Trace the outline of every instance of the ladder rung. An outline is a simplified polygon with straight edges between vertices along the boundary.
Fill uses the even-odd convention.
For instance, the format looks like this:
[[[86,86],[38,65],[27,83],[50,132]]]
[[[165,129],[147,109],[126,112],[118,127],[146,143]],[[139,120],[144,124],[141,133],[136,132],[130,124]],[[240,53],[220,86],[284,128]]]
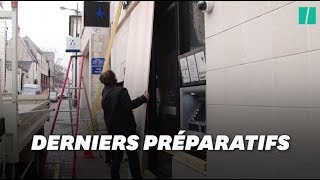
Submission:
[[[68,100],[79,100],[76,98],[65,98]]]
[[[65,87],[65,89],[78,89],[78,87]],[[83,89],[83,87],[79,88],[82,89]]]
[[[70,121],[72,119],[58,119],[60,122],[61,124],[61,121]],[[79,119],[79,121],[90,121],[92,119]],[[74,118],[73,121],[76,121],[76,118]]]
[[[91,119],[79,119],[79,121],[91,121]]]
[[[87,108],[80,108],[78,109],[85,110],[90,110]]]
[[[67,98],[67,100],[76,100],[78,99],[72,98]]]
[[[72,111],[68,110],[59,110],[59,112],[78,112],[75,110],[70,110]]]
[[[65,125],[76,125],[76,123],[68,123],[56,122],[56,124]]]

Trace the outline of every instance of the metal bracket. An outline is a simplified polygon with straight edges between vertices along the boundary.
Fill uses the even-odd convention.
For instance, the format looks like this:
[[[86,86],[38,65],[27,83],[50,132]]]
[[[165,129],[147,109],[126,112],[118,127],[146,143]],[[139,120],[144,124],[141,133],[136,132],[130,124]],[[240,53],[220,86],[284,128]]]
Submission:
[[[83,55],[71,55],[71,58],[78,57],[83,57]]]

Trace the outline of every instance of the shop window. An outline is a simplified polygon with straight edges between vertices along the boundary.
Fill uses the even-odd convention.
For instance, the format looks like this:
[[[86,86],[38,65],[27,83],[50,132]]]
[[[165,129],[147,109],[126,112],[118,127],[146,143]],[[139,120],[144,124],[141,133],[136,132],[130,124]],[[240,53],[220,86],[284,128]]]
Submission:
[[[201,47],[203,47],[205,43],[205,38],[204,17],[204,13],[198,10],[197,5],[197,1],[190,1],[186,2],[182,2],[180,3],[179,14],[179,21],[180,43],[180,55]]]

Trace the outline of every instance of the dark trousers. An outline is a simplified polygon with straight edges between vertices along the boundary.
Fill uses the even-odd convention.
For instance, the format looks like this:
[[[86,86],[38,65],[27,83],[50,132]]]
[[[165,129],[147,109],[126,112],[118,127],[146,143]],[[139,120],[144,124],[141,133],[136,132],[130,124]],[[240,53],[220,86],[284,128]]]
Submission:
[[[131,175],[133,179],[142,179],[141,173],[140,170],[140,164],[137,151],[132,151],[126,150],[126,151],[128,158]],[[114,179],[120,179],[120,176],[119,171],[123,155],[123,151],[118,150],[116,151],[111,151],[111,159],[112,157],[111,166],[111,178]]]
[[[106,165],[110,165],[111,167],[111,159],[112,161],[111,157],[112,159],[111,154],[112,151],[110,149],[109,151],[105,151],[105,163]],[[123,154],[120,158],[120,163],[123,159]]]

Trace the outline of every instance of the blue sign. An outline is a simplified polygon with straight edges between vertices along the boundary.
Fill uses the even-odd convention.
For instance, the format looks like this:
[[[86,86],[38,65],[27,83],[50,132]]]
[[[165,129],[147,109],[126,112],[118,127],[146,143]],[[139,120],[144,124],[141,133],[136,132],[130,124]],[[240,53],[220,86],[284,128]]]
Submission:
[[[92,58],[91,62],[92,70],[92,74],[101,74],[102,72],[102,71],[104,64],[104,60],[106,59],[102,58]]]

